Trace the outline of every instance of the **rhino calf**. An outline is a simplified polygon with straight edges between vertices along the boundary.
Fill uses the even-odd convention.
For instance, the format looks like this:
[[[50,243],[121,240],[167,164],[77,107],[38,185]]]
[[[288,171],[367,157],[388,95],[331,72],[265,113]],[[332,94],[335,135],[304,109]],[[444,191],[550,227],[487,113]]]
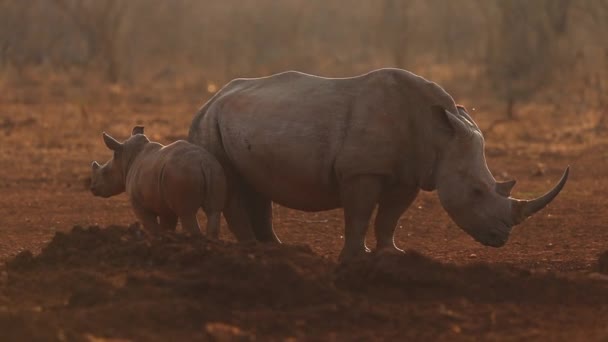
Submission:
[[[181,140],[165,146],[151,141],[146,137],[142,125],[133,128],[131,137],[122,144],[104,132],[103,137],[106,146],[115,153],[112,158],[102,166],[94,160],[92,164],[92,180],[90,190],[96,196],[107,198],[126,191],[136,215],[146,230],[157,232],[161,229],[174,230],[179,219],[184,230],[194,234],[200,231],[196,216],[198,209],[202,208],[207,216],[207,236],[216,240],[219,236],[220,216],[226,201],[226,181],[223,168],[215,158],[203,148]]]

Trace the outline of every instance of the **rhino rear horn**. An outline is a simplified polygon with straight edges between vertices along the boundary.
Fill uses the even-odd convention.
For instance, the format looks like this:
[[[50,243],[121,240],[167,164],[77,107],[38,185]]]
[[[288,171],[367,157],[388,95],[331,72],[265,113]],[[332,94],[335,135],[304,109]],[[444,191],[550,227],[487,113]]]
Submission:
[[[559,182],[547,193],[533,200],[524,200],[512,199],[512,220],[514,224],[518,224],[535,213],[542,209],[554,199],[560,192],[563,188],[568,178],[569,172],[569,168],[568,166]]]
[[[505,197],[509,197],[514,186],[515,186],[516,182],[515,180],[511,180],[509,181],[501,182],[497,182],[495,186],[495,189],[498,194]]]
[[[105,132],[103,132],[103,136],[104,142],[109,149],[118,152],[122,150],[123,145]]]
[[[134,126],[132,130],[132,135],[140,134],[144,134],[144,126],[141,126],[137,125],[139,126]]]

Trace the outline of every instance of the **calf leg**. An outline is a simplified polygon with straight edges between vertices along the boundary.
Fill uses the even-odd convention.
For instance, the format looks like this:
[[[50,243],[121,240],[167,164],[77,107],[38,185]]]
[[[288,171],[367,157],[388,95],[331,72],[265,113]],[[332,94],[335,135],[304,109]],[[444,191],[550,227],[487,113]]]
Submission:
[[[156,214],[150,212],[146,210],[135,205],[133,205],[133,209],[136,216],[146,230],[151,233],[160,233],[160,227],[158,223]]]
[[[401,251],[394,243],[394,234],[398,220],[411,204],[418,193],[417,188],[415,191],[398,188],[383,196],[379,203],[378,209],[375,221],[375,234],[377,242],[377,250],[384,249],[391,249]]]
[[[341,184],[341,199],[344,210],[345,224],[345,243],[339,258],[342,262],[369,251],[365,244],[365,238],[369,223],[373,210],[377,203],[382,189],[382,178],[379,176],[358,176],[350,179]]]
[[[175,231],[177,224],[178,220],[178,216],[176,215],[164,215],[159,217],[160,224],[160,228],[165,231]]]
[[[193,235],[202,234],[196,215],[196,213],[192,214],[188,214],[179,217],[183,230]]]

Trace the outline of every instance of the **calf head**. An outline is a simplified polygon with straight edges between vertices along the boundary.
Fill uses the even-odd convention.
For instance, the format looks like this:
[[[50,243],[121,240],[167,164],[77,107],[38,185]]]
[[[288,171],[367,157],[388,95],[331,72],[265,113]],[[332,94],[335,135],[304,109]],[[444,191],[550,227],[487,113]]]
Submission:
[[[91,163],[92,170],[91,184],[90,189],[93,195],[106,198],[117,195],[125,191],[126,176],[133,161],[146,144],[150,142],[144,134],[144,128],[141,126],[134,126],[131,137],[122,143],[112,137],[104,132],[103,137],[104,142],[109,149],[113,151],[113,157],[101,166],[96,160]]]
[[[448,132],[448,142],[441,152],[436,171],[436,184],[441,204],[455,223],[479,242],[487,246],[500,247],[505,244],[513,227],[543,208],[557,196],[565,184],[570,170],[567,168],[558,184],[544,195],[533,200],[521,200],[510,197],[510,193],[516,181],[497,182],[487,167],[484,151],[484,139],[478,127],[462,107],[457,108],[459,113],[454,114],[441,107],[432,106],[434,118],[439,118],[444,126],[441,132]]]

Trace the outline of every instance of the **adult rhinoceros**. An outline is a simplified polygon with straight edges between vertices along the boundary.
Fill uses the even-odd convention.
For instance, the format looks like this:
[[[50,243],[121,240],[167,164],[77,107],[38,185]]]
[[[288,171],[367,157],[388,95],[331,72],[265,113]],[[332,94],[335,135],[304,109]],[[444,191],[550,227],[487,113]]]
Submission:
[[[478,127],[462,107],[457,106],[451,96],[436,84],[414,74],[400,69],[381,69],[353,78],[325,78],[292,71],[256,79],[234,79],[205,104],[195,116],[189,131],[189,140],[204,147],[216,156],[225,167],[231,184],[231,199],[224,214],[231,229],[240,241],[254,237],[261,241],[278,241],[272,228],[271,201],[293,209],[315,211],[343,208],[345,221],[345,243],[341,253],[341,260],[366,251],[365,236],[373,209],[378,206],[375,227],[378,249],[395,248],[393,237],[397,221],[415,198],[420,189],[428,191],[437,190],[442,205],[454,222],[476,240],[487,246],[500,247],[506,243],[512,227],[544,207],[556,197],[567,180],[568,168],[555,188],[539,198],[528,201],[509,197],[515,181],[497,182],[487,167],[484,155],[484,139]]]

